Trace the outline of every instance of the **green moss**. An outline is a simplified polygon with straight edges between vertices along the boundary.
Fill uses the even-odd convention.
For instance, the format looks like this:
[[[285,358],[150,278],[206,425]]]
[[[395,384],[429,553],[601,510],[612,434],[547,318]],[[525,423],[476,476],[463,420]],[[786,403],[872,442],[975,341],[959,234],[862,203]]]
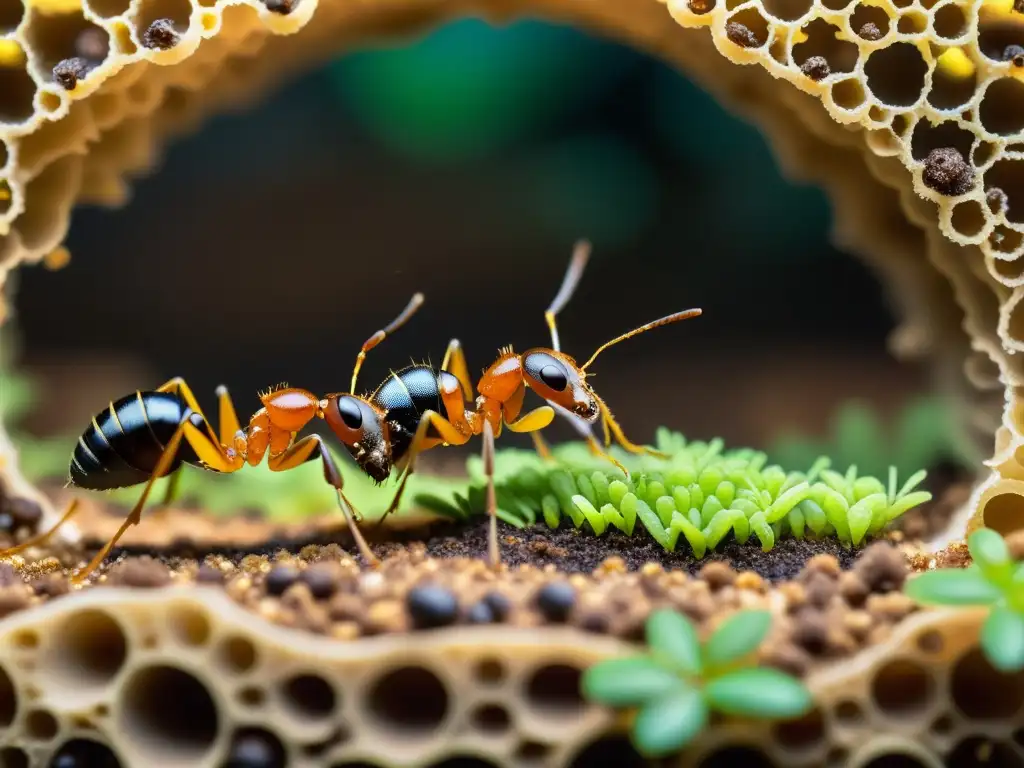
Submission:
[[[858,475],[856,466],[841,474],[830,469],[828,458],[820,458],[806,471],[789,471],[768,462],[767,454],[748,449],[725,450],[722,440],[687,442],[682,435],[662,428],[657,435],[657,448],[670,457],[634,456],[615,449],[612,453],[631,471],[629,479],[577,442],[554,448],[554,461],[545,461],[532,451],[503,449],[496,457],[496,485],[500,518],[520,528],[542,521],[554,529],[566,520],[599,536],[614,527],[630,536],[645,532],[670,552],[683,543],[699,558],[731,535],[742,544],[754,536],[767,552],[781,536],[811,537],[836,536],[845,544],[858,545],[908,510],[931,499],[931,493],[913,490],[925,478],[925,471],[917,472],[898,488],[895,468],[890,471],[887,484],[874,477]],[[481,461],[476,457],[469,462],[471,480],[467,491],[455,494],[456,504],[421,493],[416,501],[443,515],[462,521],[482,511],[485,486]]]

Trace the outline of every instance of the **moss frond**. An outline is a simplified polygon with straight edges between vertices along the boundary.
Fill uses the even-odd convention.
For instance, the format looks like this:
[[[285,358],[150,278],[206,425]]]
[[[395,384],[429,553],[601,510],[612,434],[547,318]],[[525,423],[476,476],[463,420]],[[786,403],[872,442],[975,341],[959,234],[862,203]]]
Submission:
[[[553,450],[554,461],[546,461],[531,451],[504,449],[496,455],[496,484],[500,518],[522,528],[542,520],[553,529],[567,519],[575,528],[587,528],[598,536],[613,528],[631,536],[642,528],[667,551],[675,551],[682,541],[700,558],[731,535],[742,544],[755,537],[764,551],[770,551],[780,537],[790,535],[800,538],[834,536],[845,544],[858,545],[910,509],[931,499],[931,493],[913,490],[926,476],[921,470],[898,487],[895,467],[891,469],[886,483],[875,477],[859,476],[855,466],[842,473],[831,470],[829,458],[821,457],[805,471],[789,471],[768,462],[767,454],[749,449],[726,450],[721,440],[687,442],[683,435],[662,428],[658,431],[656,448],[670,457],[637,456],[613,449],[613,454],[632,473],[629,479],[579,442],[559,446]],[[426,496],[417,501],[453,519],[464,520],[483,511],[484,481],[480,459],[470,459],[471,482],[465,494],[456,493],[456,503],[441,503]]]

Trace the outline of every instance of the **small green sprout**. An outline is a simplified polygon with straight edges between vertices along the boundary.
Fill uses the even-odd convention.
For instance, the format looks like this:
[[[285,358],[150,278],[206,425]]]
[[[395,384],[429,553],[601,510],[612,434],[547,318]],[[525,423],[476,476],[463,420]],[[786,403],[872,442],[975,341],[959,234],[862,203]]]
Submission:
[[[637,750],[646,757],[660,757],[680,751],[706,727],[712,710],[726,715],[784,720],[800,717],[814,707],[811,695],[801,681],[775,669],[751,666],[751,658],[771,628],[771,612],[760,610],[743,610],[727,618],[702,645],[695,627],[685,616],[671,609],[653,611],[646,623],[647,654],[601,661],[585,671],[580,685],[585,699],[612,707],[636,709],[631,736]]]
[[[930,492],[915,490],[927,475],[922,469],[898,487],[895,467],[890,469],[887,485],[875,477],[859,476],[855,465],[842,474],[829,469],[830,459],[821,456],[807,472],[789,471],[768,462],[767,454],[748,449],[725,450],[722,440],[687,442],[683,435],[661,428],[657,435],[657,448],[670,457],[637,456],[613,449],[613,454],[632,472],[629,479],[579,442],[555,447],[553,463],[540,458],[535,452],[507,449],[498,452],[495,463],[498,516],[506,522],[521,529],[542,520],[553,529],[567,518],[576,529],[586,526],[598,537],[613,528],[631,536],[642,528],[668,552],[685,543],[699,559],[731,535],[741,544],[756,536],[764,551],[770,551],[781,536],[791,535],[799,539],[835,536],[844,544],[858,546],[908,510],[933,498]],[[471,480],[467,492],[455,494],[455,504],[422,496],[417,501],[438,513],[463,522],[484,510],[484,479],[481,460],[475,457],[469,461]]]
[[[920,603],[953,606],[991,606],[991,611],[981,629],[980,644],[983,652],[995,669],[1008,673],[1024,670],[1024,562],[1014,562],[1006,543],[998,533],[990,529],[981,529],[972,534],[967,541],[973,563],[965,568],[946,568],[923,573],[909,580],[904,587],[905,594]]]

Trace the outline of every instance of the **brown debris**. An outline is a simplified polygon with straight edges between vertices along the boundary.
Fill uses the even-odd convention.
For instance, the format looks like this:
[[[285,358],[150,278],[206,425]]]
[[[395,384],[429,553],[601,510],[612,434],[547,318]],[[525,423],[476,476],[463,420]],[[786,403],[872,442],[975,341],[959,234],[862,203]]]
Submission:
[[[691,12],[698,15],[702,15],[711,11],[714,7],[714,0],[688,0],[687,6]]]
[[[81,79],[84,79],[89,70],[89,64],[84,58],[74,57],[76,58],[65,59],[54,66],[52,71],[54,80],[66,90],[73,90]]]
[[[974,186],[975,180],[974,170],[958,151],[951,147],[932,149],[925,160],[922,178],[925,185],[941,194],[949,196],[956,196],[964,194]]]
[[[1006,535],[1005,540],[1006,545],[1013,560],[1017,561],[1024,560],[1024,530],[1017,530]]]
[[[876,41],[882,38],[883,34],[880,28],[874,22],[868,22],[861,26],[858,32],[859,36],[864,39],[870,41]]]
[[[166,18],[154,20],[145,31],[142,37],[143,45],[148,48],[153,48],[165,50],[172,48],[178,43],[180,37],[174,26],[174,22]]]
[[[986,201],[990,211],[994,214],[998,215],[1005,214],[1008,208],[1008,197],[1003,189],[997,187],[992,187],[986,193]]]
[[[265,0],[266,7],[272,12],[284,15],[290,14],[298,5],[298,0]]]
[[[806,76],[815,81],[819,81],[827,77],[831,74],[830,66],[825,58],[821,56],[811,56],[800,67],[802,73]]]
[[[726,586],[730,586],[737,580],[737,574],[727,563],[719,562],[711,562],[702,567],[698,573],[700,578],[707,582],[712,590],[716,590]]]
[[[877,542],[868,546],[853,567],[853,573],[859,577],[871,591],[886,592],[901,589],[909,571],[906,559],[901,551],[887,542]]]
[[[753,32],[746,26],[739,22],[731,21],[726,24],[726,35],[730,41],[739,46],[746,48],[758,48],[761,44],[757,39]]]
[[[166,564],[149,556],[143,556],[135,558],[129,558],[115,564],[107,572],[107,583],[111,585],[121,585],[140,588],[155,588],[164,586],[170,583],[171,579],[170,570]]]

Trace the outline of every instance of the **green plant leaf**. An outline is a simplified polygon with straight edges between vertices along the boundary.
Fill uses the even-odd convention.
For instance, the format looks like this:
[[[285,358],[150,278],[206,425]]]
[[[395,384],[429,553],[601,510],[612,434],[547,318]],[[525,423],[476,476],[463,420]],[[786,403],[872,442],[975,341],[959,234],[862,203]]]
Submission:
[[[699,639],[695,627],[684,615],[672,609],[659,609],[650,615],[646,624],[646,640],[652,651],[681,672],[690,675],[699,675],[701,671],[701,653]]]
[[[686,685],[651,701],[638,712],[633,727],[633,740],[639,752],[647,757],[659,757],[678,752],[706,727],[708,716],[707,706],[699,691]]]
[[[994,608],[982,627],[980,637],[981,647],[992,666],[1001,671],[1009,673],[1018,671],[1024,667],[1024,616],[1006,607],[999,606]]]
[[[936,570],[923,573],[908,580],[904,588],[904,593],[919,603],[956,606],[975,605],[987,605],[997,602],[1002,596],[1001,591],[989,581],[976,565],[963,569],[956,568]]]
[[[805,714],[813,705],[812,696],[802,682],[778,670],[767,668],[756,668],[736,671],[709,682],[704,689],[705,698],[711,708],[725,714],[776,719],[788,719]]]
[[[762,642],[770,629],[772,620],[771,612],[766,610],[743,610],[727,618],[715,631],[704,646],[704,660],[709,665],[720,666],[735,662],[753,652]]]
[[[668,669],[647,656],[636,656],[602,661],[590,667],[584,672],[581,682],[581,694],[588,700],[614,707],[625,707],[636,706],[665,695],[682,685],[682,681]]]
[[[1002,536],[992,529],[983,528],[972,533],[967,540],[968,548],[972,558],[988,578],[997,580],[1009,578],[1013,565],[1008,547]]]

